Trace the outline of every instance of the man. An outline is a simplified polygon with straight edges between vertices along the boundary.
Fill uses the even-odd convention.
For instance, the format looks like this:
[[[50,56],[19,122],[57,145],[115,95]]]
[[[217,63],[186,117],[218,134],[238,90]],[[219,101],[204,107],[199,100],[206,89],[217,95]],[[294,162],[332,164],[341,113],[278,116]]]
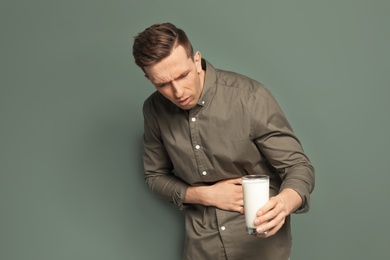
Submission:
[[[186,236],[183,259],[237,260],[268,259],[272,260],[289,259],[291,247],[290,214],[307,212],[309,205],[309,198],[314,186],[314,170],[279,106],[269,91],[260,83],[239,74],[216,69],[201,57],[200,52],[194,53],[192,46],[185,33],[180,29],[169,23],[152,25],[136,36],[133,45],[133,55],[137,64],[157,90],[145,101],[143,109],[144,117],[144,165],[146,182],[150,189],[164,197],[180,208],[186,209]],[[270,176],[270,201],[259,210],[255,222],[258,232],[269,231],[263,238],[247,236],[245,226],[241,177],[249,174],[260,174]]]

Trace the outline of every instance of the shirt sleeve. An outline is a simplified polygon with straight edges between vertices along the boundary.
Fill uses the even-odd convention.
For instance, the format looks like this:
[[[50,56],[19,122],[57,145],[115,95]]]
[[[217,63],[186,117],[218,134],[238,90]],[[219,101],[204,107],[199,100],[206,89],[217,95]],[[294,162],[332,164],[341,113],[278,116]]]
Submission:
[[[165,148],[162,140],[156,114],[151,101],[150,100],[146,100],[143,107],[144,123],[143,148],[143,160],[145,175],[145,179],[146,183],[151,190],[169,201],[178,207],[182,209],[187,189],[190,186],[175,176],[173,172],[173,165]]]
[[[252,130],[254,142],[270,164],[278,173],[282,181],[280,190],[290,188],[296,191],[302,199],[302,206],[294,213],[303,213],[309,211],[310,201],[310,195],[314,188],[314,176],[315,172],[311,163],[305,154],[301,145],[280,107],[270,92],[265,88],[260,88],[254,95],[252,100],[251,113]]]

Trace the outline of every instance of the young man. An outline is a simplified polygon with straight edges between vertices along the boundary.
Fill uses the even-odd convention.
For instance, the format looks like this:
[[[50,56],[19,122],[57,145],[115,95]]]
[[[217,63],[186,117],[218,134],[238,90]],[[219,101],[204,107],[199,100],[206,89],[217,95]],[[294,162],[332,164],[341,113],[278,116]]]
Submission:
[[[136,36],[133,45],[133,55],[136,63],[143,71],[147,79],[155,86],[156,90],[145,102],[143,107],[144,119],[144,163],[146,183],[155,192],[163,196],[177,206],[186,210],[186,238],[183,259],[201,260],[235,259],[239,260],[264,259],[276,260],[289,258],[291,249],[290,214],[307,212],[309,205],[309,198],[314,186],[314,170],[279,106],[269,91],[261,84],[247,77],[231,72],[215,69],[212,65],[202,58],[199,52],[194,53],[191,43],[183,31],[170,23],[152,25]],[[270,176],[270,201],[259,210],[255,222],[258,232],[268,231],[267,235],[262,238],[247,235],[245,226],[241,177],[250,174],[261,174]]]

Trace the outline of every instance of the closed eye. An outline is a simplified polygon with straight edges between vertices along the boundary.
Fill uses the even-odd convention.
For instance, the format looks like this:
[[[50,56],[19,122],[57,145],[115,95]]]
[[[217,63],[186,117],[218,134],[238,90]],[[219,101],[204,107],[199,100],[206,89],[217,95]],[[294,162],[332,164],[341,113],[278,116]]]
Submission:
[[[185,76],[189,76],[187,75],[191,72],[189,71],[187,71],[185,72],[178,77],[177,79],[181,79],[187,77]]]
[[[161,88],[167,85],[169,83],[159,83],[161,84],[156,84],[156,87]]]
[[[178,76],[175,80],[178,80],[186,78],[189,75],[190,71],[190,70],[183,72],[182,74]],[[157,83],[154,85],[158,88],[161,88],[166,86],[171,83],[169,82],[163,82],[161,83]]]

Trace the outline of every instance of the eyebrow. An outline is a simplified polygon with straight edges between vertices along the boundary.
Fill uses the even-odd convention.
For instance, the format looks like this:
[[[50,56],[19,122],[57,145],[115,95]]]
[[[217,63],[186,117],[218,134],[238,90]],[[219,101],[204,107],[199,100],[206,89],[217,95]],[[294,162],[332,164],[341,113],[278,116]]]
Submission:
[[[174,79],[175,80],[179,79],[189,74],[191,70],[192,69],[189,69],[185,71],[180,74],[179,76]],[[171,82],[172,81],[167,81],[169,82],[165,82],[155,83],[155,85],[160,86],[162,86],[167,84]]]

